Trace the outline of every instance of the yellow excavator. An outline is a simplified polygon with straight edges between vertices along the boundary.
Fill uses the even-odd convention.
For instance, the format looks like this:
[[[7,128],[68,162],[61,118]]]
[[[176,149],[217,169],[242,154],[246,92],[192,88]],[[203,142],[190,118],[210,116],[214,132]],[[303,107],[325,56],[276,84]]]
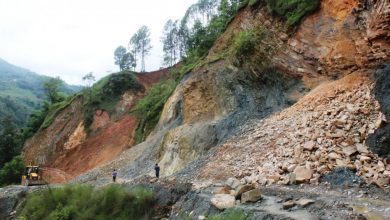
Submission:
[[[35,166],[29,165],[30,166],[26,166],[25,170],[22,176],[22,185],[27,186],[40,185],[44,185],[47,183],[43,180],[42,175],[42,170],[39,166]]]

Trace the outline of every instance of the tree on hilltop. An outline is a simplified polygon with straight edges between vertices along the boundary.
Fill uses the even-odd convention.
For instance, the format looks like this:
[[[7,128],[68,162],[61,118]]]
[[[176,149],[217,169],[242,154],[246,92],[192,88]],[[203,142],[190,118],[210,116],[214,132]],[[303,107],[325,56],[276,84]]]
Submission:
[[[150,32],[149,28],[146,26],[142,26],[132,37],[130,40],[129,44],[132,52],[134,56],[134,60],[138,59],[137,58],[137,54],[139,53],[141,58],[141,72],[145,72],[145,57],[149,54],[150,50],[152,47],[151,45]]]
[[[127,51],[126,47],[120,46],[115,50],[114,54],[115,64],[119,66],[120,70],[121,71],[126,70],[130,70],[131,67],[135,68],[135,59],[132,53]]]
[[[180,53],[179,32],[178,21],[173,22],[172,20],[168,20],[164,26],[163,35],[161,39],[161,41],[163,44],[163,53],[164,51],[163,60],[163,64],[169,66],[173,66],[177,61],[179,57],[180,59]]]
[[[63,101],[65,97],[64,96],[64,95],[59,92],[59,86],[64,82],[58,77],[54,78],[51,78],[46,81],[43,85],[43,88],[47,97],[52,104]]]

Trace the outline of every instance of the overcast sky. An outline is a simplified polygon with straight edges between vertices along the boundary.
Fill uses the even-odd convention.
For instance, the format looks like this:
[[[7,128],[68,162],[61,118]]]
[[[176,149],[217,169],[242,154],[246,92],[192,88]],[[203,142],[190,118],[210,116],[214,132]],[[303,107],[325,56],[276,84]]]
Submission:
[[[108,73],[119,70],[114,64],[113,53],[117,46],[121,45],[126,46],[130,38],[142,25],[146,25],[150,28],[153,48],[150,55],[146,60],[146,71],[158,70],[162,61],[162,47],[160,39],[164,24],[169,19],[180,19],[184,14],[187,8],[198,0],[80,0],[0,0],[0,57],[15,65],[29,69],[36,73],[60,77],[67,82],[73,84],[81,84],[81,77],[89,72],[93,72],[96,77],[100,78]]]

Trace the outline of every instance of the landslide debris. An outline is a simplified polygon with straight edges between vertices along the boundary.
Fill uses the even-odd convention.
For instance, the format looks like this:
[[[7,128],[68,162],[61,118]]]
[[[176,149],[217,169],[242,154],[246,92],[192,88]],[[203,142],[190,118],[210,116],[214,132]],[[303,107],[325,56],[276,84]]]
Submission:
[[[351,169],[367,183],[384,187],[390,184],[390,164],[383,158],[369,151],[365,142],[369,134],[373,134],[380,125],[385,116],[379,111],[379,104],[375,99],[371,91],[374,85],[368,77],[360,74],[352,74],[338,81],[320,86],[308,94],[293,106],[263,120],[256,120],[246,126],[241,135],[231,139],[219,147],[214,155],[208,159],[200,170],[198,177],[216,179],[226,179],[231,176],[239,178],[242,182],[250,184],[256,183],[263,185],[269,183],[289,184],[291,182],[303,182],[315,184],[319,182],[319,178],[337,167],[347,167]]]

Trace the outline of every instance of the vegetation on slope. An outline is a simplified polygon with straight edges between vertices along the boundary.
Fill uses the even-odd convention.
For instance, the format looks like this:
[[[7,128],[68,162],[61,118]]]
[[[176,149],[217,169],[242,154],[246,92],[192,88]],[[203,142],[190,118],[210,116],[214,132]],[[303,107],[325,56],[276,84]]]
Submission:
[[[0,118],[7,116],[11,116],[12,120],[18,128],[24,127],[31,113],[35,110],[39,109],[45,99],[45,92],[43,86],[45,82],[53,78],[36,74],[28,70],[12,65],[1,59],[0,60]],[[72,94],[80,90],[80,87],[76,86],[70,86],[61,81],[59,87],[59,91],[65,94]]]
[[[68,220],[73,219],[151,219],[153,210],[151,209],[155,203],[153,194],[151,190],[144,188],[137,188],[129,190],[117,185],[110,185],[97,190],[92,187],[84,185],[69,185],[62,188],[56,188],[34,193],[28,195],[22,209],[19,214],[19,219],[39,220],[52,219]]]
[[[129,71],[124,71],[115,73],[105,77],[91,87],[86,89],[83,93],[84,97],[84,124],[88,131],[89,127],[93,121],[93,115],[96,109],[102,109],[106,111],[110,114],[113,112],[116,105],[120,99],[122,94],[126,91],[133,91],[135,92],[144,90],[143,86],[137,82],[133,73]]]
[[[162,111],[165,104],[167,100],[176,87],[178,83],[173,79],[169,78],[161,81],[155,84],[150,88],[145,97],[139,100],[136,105],[131,111],[135,114],[139,121],[136,131],[135,138],[135,142],[138,143],[142,142],[151,132],[154,128],[158,122]]]
[[[287,24],[291,26],[297,25],[304,16],[317,10],[320,4],[320,0],[268,0],[267,2],[267,6],[269,10],[273,13],[283,17],[287,20]]]
[[[22,160],[18,156],[20,153],[22,145],[24,141],[23,137],[17,130],[12,121],[10,117],[6,117],[1,122],[3,126],[1,130],[0,137],[0,187],[6,185],[14,183],[18,183],[20,180],[20,175],[24,169],[24,165]]]
[[[221,213],[222,214],[215,215],[209,218],[211,220],[248,220],[253,218],[254,217],[247,214],[242,210],[238,209],[228,209]]]
[[[21,175],[23,172],[25,168],[24,162],[20,156],[15,156],[12,160],[4,164],[3,168],[1,169],[0,170],[0,187],[12,184],[20,183],[21,179]]]

